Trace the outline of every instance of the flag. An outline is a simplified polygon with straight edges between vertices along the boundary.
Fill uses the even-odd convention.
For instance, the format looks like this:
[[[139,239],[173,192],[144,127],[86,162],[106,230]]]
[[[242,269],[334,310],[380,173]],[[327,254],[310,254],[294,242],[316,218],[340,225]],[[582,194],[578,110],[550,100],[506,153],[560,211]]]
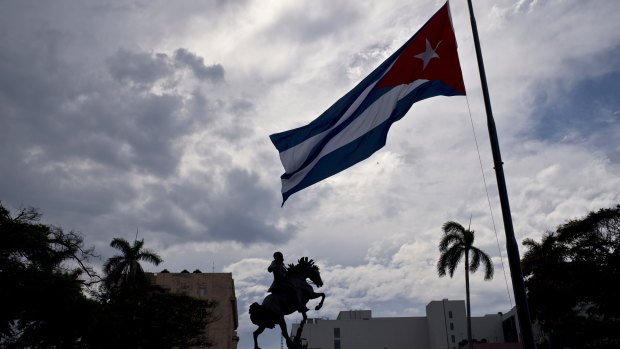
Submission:
[[[466,95],[447,1],[418,32],[360,83],[308,125],[291,130],[271,135],[270,139],[278,150],[285,172],[281,177],[283,203],[294,193],[346,169],[367,158],[385,145],[388,131],[392,124],[402,118],[415,102],[431,97],[442,95],[447,96]]]

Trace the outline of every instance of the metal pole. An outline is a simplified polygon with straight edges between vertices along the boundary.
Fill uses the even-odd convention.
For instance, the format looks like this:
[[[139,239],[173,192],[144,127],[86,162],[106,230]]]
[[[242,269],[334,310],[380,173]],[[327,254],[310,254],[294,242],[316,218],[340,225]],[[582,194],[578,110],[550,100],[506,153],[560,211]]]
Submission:
[[[477,28],[473,10],[472,1],[468,0],[468,5],[469,9],[478,65],[487,117],[487,121],[499,194],[506,237],[506,245],[513,288],[522,340],[524,349],[535,349],[529,310],[521,267],[518,246],[515,238],[510,209],[499,145],[496,128],[492,112],[490,100]]]

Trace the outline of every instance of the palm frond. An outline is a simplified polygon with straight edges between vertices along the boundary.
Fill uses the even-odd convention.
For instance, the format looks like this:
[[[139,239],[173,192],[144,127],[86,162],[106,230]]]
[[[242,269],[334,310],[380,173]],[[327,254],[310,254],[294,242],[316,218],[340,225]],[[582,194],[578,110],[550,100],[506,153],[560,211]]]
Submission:
[[[443,251],[447,250],[450,245],[457,244],[462,244],[463,242],[462,238],[460,235],[453,233],[445,233],[440,242],[439,246],[439,250],[443,252]]]
[[[523,245],[529,248],[540,248],[541,244],[537,242],[531,238],[526,238],[522,243]]]
[[[449,222],[444,223],[442,227],[442,230],[447,234],[453,233],[461,236],[466,229],[460,224],[456,222],[452,221],[447,221]]]
[[[113,269],[117,269],[118,265],[123,262],[124,258],[121,256],[116,256],[109,258],[104,264],[104,273],[109,274]]]
[[[138,254],[136,259],[139,260],[145,261],[155,265],[159,265],[163,260],[158,254],[153,251],[149,249],[144,249]]]
[[[494,267],[490,257],[485,252],[475,247],[471,247],[472,257],[472,263],[470,266],[470,270],[472,273],[477,270],[481,261],[483,265],[485,272],[484,279],[489,280],[493,278],[494,272]],[[474,270],[473,266],[473,262],[476,261],[476,266]]]
[[[453,277],[455,271],[458,266],[458,265],[464,254],[464,249],[460,246],[453,246],[450,248],[445,252],[448,256],[447,255],[448,263],[448,270],[450,277]]]
[[[476,251],[480,251],[474,247],[470,247],[469,251],[471,256],[470,260],[469,271],[473,273],[477,270],[480,264],[480,254]]]
[[[448,255],[445,253],[441,253],[436,267],[439,276],[442,277],[446,275],[446,270],[448,266]]]
[[[132,247],[133,250],[136,251],[136,252],[141,250],[144,244],[144,239],[140,239],[142,240],[135,240]]]
[[[110,246],[119,250],[124,254],[126,254],[131,250],[131,246],[128,241],[122,238],[114,238],[110,244]]]

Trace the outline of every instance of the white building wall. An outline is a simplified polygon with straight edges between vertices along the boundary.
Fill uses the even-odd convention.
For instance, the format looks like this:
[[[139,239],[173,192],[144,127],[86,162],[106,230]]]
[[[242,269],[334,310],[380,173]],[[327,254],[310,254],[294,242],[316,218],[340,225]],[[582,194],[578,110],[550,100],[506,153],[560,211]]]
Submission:
[[[485,338],[488,342],[496,343],[494,342],[503,342],[504,338],[502,326],[502,322],[503,318],[501,314],[494,315],[486,315],[482,317],[472,317],[472,338],[480,341]]]
[[[467,330],[465,304],[463,300],[452,301],[445,299],[441,301],[433,301],[428,304],[426,308],[427,319],[429,331],[428,333],[430,346],[429,349],[435,349],[458,348],[458,343],[467,337]]]
[[[458,343],[467,339],[467,326],[465,301],[461,300],[452,301],[445,299],[441,301],[432,301],[426,306],[426,317],[405,317],[373,318],[370,310],[341,311],[336,320],[312,319],[305,325],[302,335],[309,345],[308,349],[437,349],[458,348]],[[502,323],[512,311],[507,314],[487,315],[483,317],[472,317],[472,324],[473,339],[485,339],[490,343],[500,343],[504,342]],[[295,334],[299,325],[294,323],[292,333]]]
[[[396,322],[394,318],[374,318],[366,320],[359,319],[347,320],[329,320],[313,319],[311,323],[306,324],[302,336],[310,344],[309,349],[337,349],[339,344],[341,349],[361,349],[365,348],[388,349],[398,349],[402,348],[415,349],[429,349],[426,317],[401,317]],[[292,333],[296,333],[297,323],[293,328]]]

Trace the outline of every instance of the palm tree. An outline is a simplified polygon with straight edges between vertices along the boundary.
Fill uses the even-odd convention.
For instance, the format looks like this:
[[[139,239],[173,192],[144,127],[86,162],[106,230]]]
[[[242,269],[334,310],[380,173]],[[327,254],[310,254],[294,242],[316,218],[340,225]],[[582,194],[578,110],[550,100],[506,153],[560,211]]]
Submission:
[[[446,270],[451,278],[459,263],[463,256],[465,257],[466,304],[467,308],[467,324],[468,344],[470,349],[474,348],[473,347],[471,328],[470,292],[469,287],[469,272],[476,272],[482,262],[484,266],[485,274],[484,279],[488,280],[492,279],[494,271],[493,265],[489,256],[484,252],[473,245],[474,239],[474,230],[466,229],[460,224],[452,221],[447,221],[442,227],[444,234],[439,244],[440,256],[437,266],[438,275],[442,277],[446,275]]]
[[[543,236],[542,240],[540,243],[530,238],[526,238],[522,243],[527,249],[523,255],[522,262],[523,275],[526,277],[539,272],[548,272],[557,271],[566,257],[567,252],[565,246],[561,244],[557,235],[552,232],[546,232]]]
[[[144,240],[135,240],[131,246],[128,241],[122,238],[114,238],[111,243],[110,246],[120,250],[122,254],[111,257],[104,265],[104,271],[106,274],[106,285],[109,287],[132,288],[142,285],[146,279],[142,268],[139,262],[144,261],[157,265],[162,262],[162,258],[154,252],[148,249],[143,249]]]

